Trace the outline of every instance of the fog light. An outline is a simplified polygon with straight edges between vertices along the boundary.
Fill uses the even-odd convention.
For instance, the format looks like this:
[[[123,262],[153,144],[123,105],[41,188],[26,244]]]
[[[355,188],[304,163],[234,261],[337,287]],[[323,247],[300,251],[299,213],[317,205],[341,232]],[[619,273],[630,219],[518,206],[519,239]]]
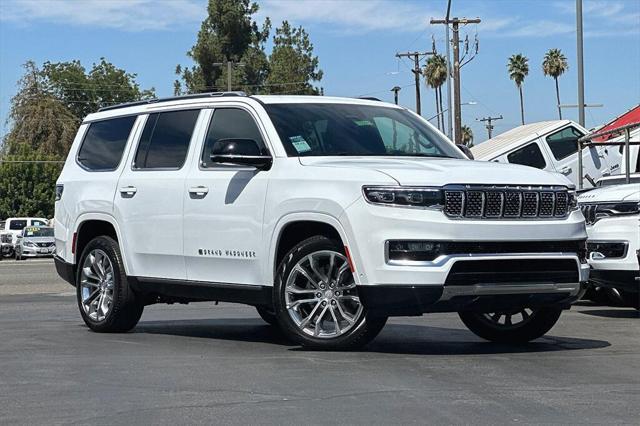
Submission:
[[[431,261],[437,258],[443,249],[441,243],[429,241],[409,240],[392,240],[388,242],[388,260],[401,261],[405,260],[414,261]]]

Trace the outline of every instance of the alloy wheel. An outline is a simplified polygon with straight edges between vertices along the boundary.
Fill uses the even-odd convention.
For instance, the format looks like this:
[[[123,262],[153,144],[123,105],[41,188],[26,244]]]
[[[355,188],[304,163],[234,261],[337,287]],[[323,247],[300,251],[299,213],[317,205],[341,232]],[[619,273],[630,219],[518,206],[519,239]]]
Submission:
[[[298,261],[292,269],[288,277],[284,291],[286,308],[290,317],[298,328],[306,334],[318,338],[333,338],[344,334],[355,326],[363,313],[363,307],[358,296],[356,286],[349,266],[349,262],[343,254],[330,250],[323,250],[309,254]]]
[[[502,329],[517,328],[529,322],[535,315],[535,311],[530,308],[523,308],[512,311],[508,311],[488,313],[484,313],[483,317],[485,321],[489,322],[492,326],[497,327]]]
[[[113,304],[114,288],[115,283],[114,278],[113,266],[110,259],[104,251],[99,249],[94,249],[85,257],[80,276],[80,287],[81,304],[84,311],[91,320],[99,322],[104,320],[110,311]]]

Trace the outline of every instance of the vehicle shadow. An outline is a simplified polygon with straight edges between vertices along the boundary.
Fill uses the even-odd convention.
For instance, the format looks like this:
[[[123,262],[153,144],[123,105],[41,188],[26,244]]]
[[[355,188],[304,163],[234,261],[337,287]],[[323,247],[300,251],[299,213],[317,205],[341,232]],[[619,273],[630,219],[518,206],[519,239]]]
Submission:
[[[618,308],[616,309],[606,309],[584,310],[578,311],[578,313],[600,317],[611,318],[640,318],[640,311],[636,310],[632,308]]]
[[[399,324],[388,324],[376,339],[359,351],[378,353],[427,355],[468,355],[549,352],[573,350],[596,349],[610,346],[609,341],[553,336],[549,335],[528,344],[500,344],[482,341],[468,330],[417,325]],[[247,318],[237,318],[233,319],[210,319],[159,321],[141,321],[133,332],[232,341],[264,343],[289,347],[289,351],[309,351],[287,339],[278,328],[264,324],[259,319]]]

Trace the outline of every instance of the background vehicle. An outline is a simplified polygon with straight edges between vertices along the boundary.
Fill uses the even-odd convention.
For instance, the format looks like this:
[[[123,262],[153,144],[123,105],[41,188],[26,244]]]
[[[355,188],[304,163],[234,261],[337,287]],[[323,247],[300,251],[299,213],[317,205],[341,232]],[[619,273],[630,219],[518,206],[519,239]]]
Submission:
[[[584,219],[576,206],[575,192],[565,177],[521,166],[469,161],[461,151],[424,119],[399,106],[369,100],[307,96],[248,96],[237,93],[216,93],[110,107],[87,117],[81,126],[58,181],[55,221],[56,267],[61,276],[76,286],[79,310],[87,326],[99,332],[127,331],[136,325],[146,304],[162,302],[222,301],[252,304],[267,322],[279,325],[289,337],[310,348],[343,349],[362,345],[376,336],[390,316],[420,315],[427,312],[457,312],[470,330],[487,340],[522,343],[544,335],[581,292],[581,283],[587,280]]]
[[[31,227],[25,227],[17,238],[17,242],[15,246],[15,256],[16,260],[20,260],[31,257],[52,257],[55,253],[55,248],[54,229],[50,227],[39,226],[33,226]]]
[[[640,303],[640,267],[638,254],[640,249],[640,184],[633,184],[606,186],[583,193],[579,197],[579,204],[587,223],[589,262],[592,268],[590,281],[595,287],[604,289],[614,302],[620,302],[638,308]]]
[[[26,217],[12,217],[14,218],[9,218],[4,221],[4,227],[0,226],[0,232],[11,234],[12,238],[11,242],[14,246],[17,242],[17,236],[21,234],[22,230],[26,227],[37,226],[48,226],[48,220],[44,218]]]
[[[478,144],[471,148],[476,160],[492,161],[506,163],[520,164],[563,174],[576,185],[578,178],[578,139],[589,132],[574,121],[566,120],[557,120],[532,123],[517,127],[499,135],[485,142]],[[586,180],[585,187],[593,186],[594,182],[604,176],[620,173],[622,161],[622,154],[618,147],[593,146],[583,151],[583,169]]]
[[[13,234],[8,232],[0,231],[0,260],[5,257],[12,257],[14,254],[14,246],[12,241],[13,239]]]
[[[612,176],[607,176],[603,177],[596,181],[596,187],[602,187],[609,186],[626,184],[626,175],[614,175]],[[630,176],[630,184],[640,184],[640,173],[631,173]]]

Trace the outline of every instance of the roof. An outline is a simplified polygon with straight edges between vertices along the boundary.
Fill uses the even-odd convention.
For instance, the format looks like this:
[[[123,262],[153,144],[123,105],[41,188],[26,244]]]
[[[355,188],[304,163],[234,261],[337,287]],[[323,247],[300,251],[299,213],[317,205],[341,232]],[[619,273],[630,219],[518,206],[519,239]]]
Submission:
[[[640,104],[625,113],[617,117],[613,120],[596,131],[599,133],[619,128],[629,124],[636,123],[640,123]],[[620,135],[610,134],[594,139],[594,142],[601,142],[613,139]]]
[[[510,148],[530,141],[542,135],[555,130],[567,124],[572,123],[570,120],[554,120],[552,121],[545,121],[527,124],[512,129],[493,138],[472,147],[471,150],[476,160],[490,160],[502,154]]]
[[[127,115],[144,114],[170,108],[188,107],[193,108],[203,108],[214,104],[231,102],[251,105],[266,104],[289,103],[340,103],[362,105],[382,106],[394,108],[403,108],[396,105],[369,99],[340,97],[295,95],[288,95],[284,96],[272,95],[248,96],[240,92],[217,92],[215,93],[208,93],[142,101],[108,107],[100,110],[85,117],[84,122],[88,122]]]

